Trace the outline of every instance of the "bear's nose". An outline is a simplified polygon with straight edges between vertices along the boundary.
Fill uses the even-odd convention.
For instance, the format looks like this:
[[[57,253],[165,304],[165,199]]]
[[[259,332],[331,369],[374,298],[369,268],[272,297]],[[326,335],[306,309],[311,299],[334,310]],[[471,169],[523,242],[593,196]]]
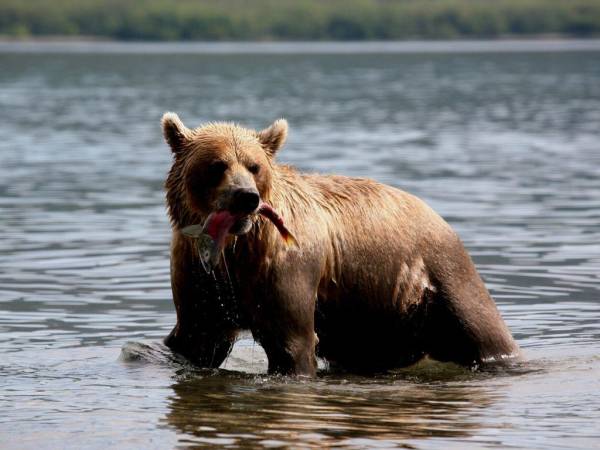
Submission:
[[[233,195],[232,209],[236,212],[243,213],[250,213],[256,210],[257,207],[259,206],[260,198],[258,191],[254,189],[242,188],[235,191]]]

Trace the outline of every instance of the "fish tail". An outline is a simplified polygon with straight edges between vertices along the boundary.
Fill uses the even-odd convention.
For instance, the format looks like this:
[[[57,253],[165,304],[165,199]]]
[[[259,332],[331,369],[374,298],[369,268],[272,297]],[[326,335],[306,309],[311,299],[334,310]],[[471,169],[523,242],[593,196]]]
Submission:
[[[282,236],[287,246],[292,247],[298,247],[298,243],[296,239],[290,232],[286,230],[286,231]]]

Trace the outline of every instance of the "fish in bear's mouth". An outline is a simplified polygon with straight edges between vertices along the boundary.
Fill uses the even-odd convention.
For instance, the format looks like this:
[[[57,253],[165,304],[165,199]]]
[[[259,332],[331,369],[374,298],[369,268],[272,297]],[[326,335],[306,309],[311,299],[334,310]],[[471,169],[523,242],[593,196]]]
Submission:
[[[248,214],[236,214],[226,210],[211,212],[203,224],[198,224],[187,226],[181,230],[183,234],[196,240],[196,246],[201,264],[206,272],[209,274],[218,263],[228,234],[239,234],[247,225],[250,218]],[[287,245],[297,245],[296,239],[285,226],[282,218],[269,204],[262,202],[254,214],[259,214],[270,220],[275,226],[281,235]]]

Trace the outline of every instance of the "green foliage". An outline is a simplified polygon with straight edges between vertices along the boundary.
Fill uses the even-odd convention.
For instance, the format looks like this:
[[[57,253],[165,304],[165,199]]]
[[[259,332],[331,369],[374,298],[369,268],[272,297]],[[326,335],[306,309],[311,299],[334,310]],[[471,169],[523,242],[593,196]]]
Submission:
[[[0,35],[17,36],[51,36],[78,35],[127,40],[358,40],[377,39],[382,40],[416,38],[495,37],[504,35],[563,34],[582,36],[600,33],[600,0],[246,0],[0,0]]]

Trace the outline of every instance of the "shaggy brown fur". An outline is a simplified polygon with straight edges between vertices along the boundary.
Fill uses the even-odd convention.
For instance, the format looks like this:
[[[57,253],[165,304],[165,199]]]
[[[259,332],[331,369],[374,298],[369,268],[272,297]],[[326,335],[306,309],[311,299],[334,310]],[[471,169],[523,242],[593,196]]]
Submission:
[[[167,113],[163,118],[163,131],[175,157],[166,183],[167,201],[173,228],[171,255],[172,286],[178,321],[165,343],[203,366],[218,367],[227,356],[240,329],[250,329],[267,353],[270,372],[315,375],[317,354],[335,365],[351,371],[372,372],[415,363],[425,355],[444,361],[453,361],[467,365],[517,354],[518,348],[461,242],[448,224],[422,201],[406,192],[366,179],[306,174],[276,163],[273,158],[286,139],[287,123],[281,119],[260,133],[227,123],[210,124],[194,130],[187,129],[175,114]],[[202,223],[210,212],[226,207],[230,190],[240,185],[256,187],[262,200],[272,205],[281,215],[300,245],[296,248],[287,247],[272,224],[263,218],[252,215],[239,226],[239,237],[230,237],[222,261],[213,274],[204,274],[192,242],[179,231],[187,225]]]

